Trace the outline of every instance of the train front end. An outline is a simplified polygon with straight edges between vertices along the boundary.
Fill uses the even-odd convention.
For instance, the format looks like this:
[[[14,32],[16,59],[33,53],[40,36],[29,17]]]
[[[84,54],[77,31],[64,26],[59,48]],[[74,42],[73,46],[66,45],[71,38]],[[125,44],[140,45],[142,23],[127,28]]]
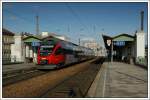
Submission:
[[[41,45],[38,49],[38,54],[37,59],[38,65],[41,65],[37,67],[39,68],[37,69],[52,69],[56,67],[57,66],[53,64],[53,55],[54,57],[53,53],[54,45]]]
[[[38,64],[50,64],[50,60],[51,56],[50,58],[52,52],[53,46],[40,46],[38,50],[38,54],[37,61],[38,59]]]

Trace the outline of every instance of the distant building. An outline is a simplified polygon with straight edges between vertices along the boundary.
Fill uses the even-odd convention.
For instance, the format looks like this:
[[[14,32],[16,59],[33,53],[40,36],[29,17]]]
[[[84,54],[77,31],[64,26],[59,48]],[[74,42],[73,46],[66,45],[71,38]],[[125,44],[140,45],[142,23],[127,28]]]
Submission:
[[[18,35],[21,35],[19,36],[26,37],[34,35],[28,32],[21,32],[22,33]]]
[[[55,38],[57,38],[61,40],[67,41],[71,41],[70,40],[68,37],[61,35],[59,35],[55,33],[43,32],[41,34],[42,39],[43,38],[45,38],[51,36]]]
[[[13,39],[14,33],[8,30],[3,28],[2,31],[2,62],[3,64],[8,63],[12,62],[11,61],[11,44],[15,43],[14,42],[14,37]]]
[[[93,49],[95,54],[95,56],[104,56],[105,55],[105,51],[103,47],[98,44],[94,39],[83,39],[79,42],[81,42],[81,46]]]

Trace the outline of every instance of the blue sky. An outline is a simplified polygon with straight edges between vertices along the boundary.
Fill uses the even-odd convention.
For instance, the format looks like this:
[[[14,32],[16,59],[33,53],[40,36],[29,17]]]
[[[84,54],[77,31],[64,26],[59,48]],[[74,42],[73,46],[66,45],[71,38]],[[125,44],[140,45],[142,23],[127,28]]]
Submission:
[[[35,34],[36,30],[35,17],[38,13],[39,17],[40,32],[46,31],[51,32],[53,32],[61,35],[65,35],[70,38],[72,42],[78,43],[78,38],[94,38],[97,42],[102,43],[102,40],[101,34],[116,35],[121,33],[125,33],[133,35],[140,27],[140,11],[144,9],[144,30],[147,34],[147,3],[135,3],[101,3],[103,2],[95,3],[85,3],[87,2],[81,3],[64,3],[51,3],[53,2],[45,3],[35,3],[37,2],[31,3],[16,3],[6,2],[8,3],[3,3],[3,27],[10,30],[10,31],[19,33],[20,32],[29,32]]]

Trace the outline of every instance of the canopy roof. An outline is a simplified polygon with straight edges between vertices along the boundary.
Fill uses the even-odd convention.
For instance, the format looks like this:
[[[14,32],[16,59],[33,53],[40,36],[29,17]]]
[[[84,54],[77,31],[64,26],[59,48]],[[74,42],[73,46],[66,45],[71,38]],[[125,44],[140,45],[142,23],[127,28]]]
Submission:
[[[25,38],[22,40],[25,42],[41,42],[41,39],[37,37],[33,36],[29,36]]]
[[[118,42],[121,41],[126,42],[130,41],[131,42],[135,40],[135,36],[129,35],[130,34],[126,34],[122,33],[124,34],[120,34],[113,37],[105,35],[102,35],[105,45],[106,48],[109,48],[107,44],[107,40],[110,40]]]
[[[113,37],[113,41],[134,41],[134,38],[136,37],[126,34],[119,34],[121,35],[116,35],[118,36]]]

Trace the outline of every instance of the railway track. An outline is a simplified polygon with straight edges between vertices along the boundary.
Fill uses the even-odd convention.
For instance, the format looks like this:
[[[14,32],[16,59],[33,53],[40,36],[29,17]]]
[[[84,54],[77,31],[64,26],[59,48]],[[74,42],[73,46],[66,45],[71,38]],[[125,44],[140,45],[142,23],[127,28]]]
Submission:
[[[61,69],[48,72],[42,75],[34,75],[38,77],[33,77],[35,76],[28,73],[27,75],[28,75],[29,77],[24,79],[24,81],[17,82],[20,80],[18,80],[13,84],[3,86],[3,91],[2,93],[3,97],[8,97],[6,98],[12,97],[10,98],[22,97],[26,98],[27,97],[43,97],[48,98],[55,97],[59,98],[60,97],[85,97],[91,85],[94,80],[97,73],[100,69],[100,67],[101,63],[98,62],[101,62],[94,59],[93,60],[85,62],[79,64],[66,67]],[[26,76],[26,75],[22,75],[22,76]],[[30,77],[31,75],[33,78]],[[37,73],[36,70],[35,73]],[[31,79],[28,79],[29,78]]]
[[[2,83],[3,86],[6,86],[10,84],[16,83],[20,81],[21,81],[34,77],[41,75],[46,73],[47,72],[36,70],[38,69],[33,68],[32,69],[26,70],[21,70],[15,73],[13,73],[3,74]]]
[[[34,66],[33,68],[21,70],[15,71],[4,73],[3,74],[2,82],[3,86],[5,86],[11,84],[16,83],[20,81],[28,79],[34,77],[44,74],[50,71],[51,70],[46,70],[40,71],[42,70],[37,70],[36,66],[35,68]],[[72,64],[71,64],[68,66],[77,64],[82,63],[87,61],[89,60],[86,60]],[[66,65],[65,67],[67,67]]]
[[[98,59],[93,62],[91,62],[91,66],[90,64],[87,69],[78,73],[71,77],[65,80],[53,88],[51,88],[40,96],[40,97],[49,98],[71,98],[73,97],[78,98],[85,97],[89,89],[97,74],[101,67],[101,64],[103,63],[99,63],[99,61],[100,59]],[[103,61],[100,61],[102,62],[103,62]],[[102,60],[104,59],[101,59]]]

